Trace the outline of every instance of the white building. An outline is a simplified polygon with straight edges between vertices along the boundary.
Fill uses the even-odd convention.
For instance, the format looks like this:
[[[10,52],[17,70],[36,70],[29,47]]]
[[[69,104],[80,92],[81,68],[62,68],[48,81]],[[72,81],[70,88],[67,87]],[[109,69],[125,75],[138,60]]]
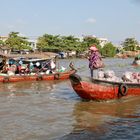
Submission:
[[[99,40],[101,47],[105,47],[103,46],[108,43],[108,39],[106,38],[96,38]]]
[[[30,44],[30,48],[31,46],[32,50],[35,50],[33,51],[37,50],[37,40],[33,40],[29,39],[27,40]]]

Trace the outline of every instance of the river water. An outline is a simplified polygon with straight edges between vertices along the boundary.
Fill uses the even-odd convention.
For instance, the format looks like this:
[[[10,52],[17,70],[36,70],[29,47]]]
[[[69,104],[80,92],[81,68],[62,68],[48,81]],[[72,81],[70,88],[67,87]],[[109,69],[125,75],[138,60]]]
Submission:
[[[99,102],[91,101],[84,101],[79,97],[77,95],[72,88],[69,79],[64,81],[50,81],[26,82],[10,83],[0,84],[0,140],[78,140],[95,140],[93,139],[104,140],[108,139],[112,140],[119,139],[135,140],[140,139],[140,97],[136,97],[126,98],[114,101]],[[104,59],[105,65],[106,65],[105,69],[114,70],[117,76],[121,76],[123,72],[128,71],[140,71],[140,68],[136,68],[130,65],[134,59]],[[59,60],[57,65],[67,67],[70,61],[74,62],[75,66],[78,70],[78,74],[82,76],[89,76],[88,61],[85,59],[73,59],[69,60]]]

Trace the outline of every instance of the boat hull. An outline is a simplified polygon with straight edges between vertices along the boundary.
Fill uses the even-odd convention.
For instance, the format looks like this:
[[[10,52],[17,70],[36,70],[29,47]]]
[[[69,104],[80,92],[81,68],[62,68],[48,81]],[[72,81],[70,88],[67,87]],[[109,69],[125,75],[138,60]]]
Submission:
[[[82,80],[80,76],[76,74],[74,74],[70,76],[70,78],[71,84],[74,90],[82,99],[95,100],[105,100],[118,99],[124,96],[135,95],[140,95],[140,84],[125,83],[121,83],[105,81],[94,79],[93,79],[90,81],[86,81]]]
[[[71,70],[67,72],[63,72],[52,74],[46,74],[40,75],[42,74],[28,75],[22,75],[6,76],[0,76],[0,82],[3,83],[15,82],[26,81],[38,81],[47,80],[45,81],[54,80],[62,80],[69,79],[69,76],[74,73],[76,72],[73,70]]]

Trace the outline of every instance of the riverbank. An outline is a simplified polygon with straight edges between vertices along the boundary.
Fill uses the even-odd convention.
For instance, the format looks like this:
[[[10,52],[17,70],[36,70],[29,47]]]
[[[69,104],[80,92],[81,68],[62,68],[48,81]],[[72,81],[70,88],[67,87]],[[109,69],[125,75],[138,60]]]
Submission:
[[[125,51],[122,53],[115,54],[117,55],[114,57],[121,58],[126,58],[131,57],[135,57],[140,54],[140,50],[136,50],[138,51]]]

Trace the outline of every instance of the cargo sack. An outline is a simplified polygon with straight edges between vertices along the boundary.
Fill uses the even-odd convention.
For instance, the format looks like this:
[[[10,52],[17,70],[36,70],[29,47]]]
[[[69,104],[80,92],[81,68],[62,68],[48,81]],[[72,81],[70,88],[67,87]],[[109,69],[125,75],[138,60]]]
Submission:
[[[103,68],[104,67],[104,63],[103,62],[101,59],[98,59],[92,63],[92,68],[97,69],[99,68]]]

